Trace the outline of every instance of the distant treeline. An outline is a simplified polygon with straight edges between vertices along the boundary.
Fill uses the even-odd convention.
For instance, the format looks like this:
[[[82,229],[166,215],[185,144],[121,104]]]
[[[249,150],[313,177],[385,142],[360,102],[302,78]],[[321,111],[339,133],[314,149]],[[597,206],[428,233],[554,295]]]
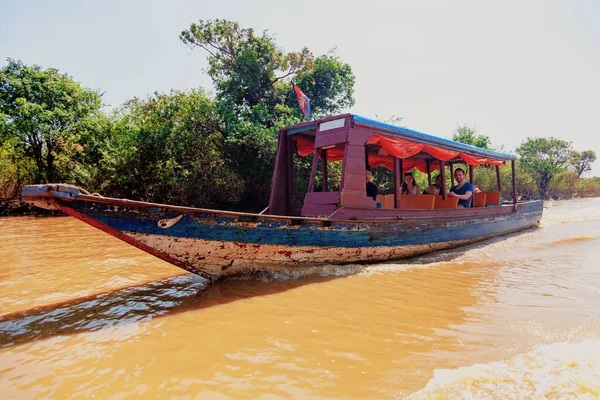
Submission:
[[[181,33],[180,39],[191,48],[199,48],[206,52],[209,64],[208,73],[214,83],[215,95],[211,96],[203,89],[157,93],[147,98],[130,100],[116,110],[105,111],[99,91],[90,90],[56,69],[30,65],[11,59],[0,70],[0,213],[4,213],[18,202],[22,187],[27,184],[57,182],[74,184],[106,196],[192,206],[252,210],[260,210],[267,205],[279,127],[303,121],[291,87],[291,77],[310,99],[313,114],[316,118],[337,113],[354,105],[353,90],[355,78],[350,66],[331,53],[316,57],[306,47],[296,52],[286,52],[277,46],[273,37],[266,33],[258,34],[233,22],[222,20],[208,20],[195,23]],[[600,178],[580,178],[597,156],[591,151],[576,152],[569,143],[554,138],[544,139],[526,139],[516,151],[519,155],[517,183],[518,193],[529,198],[547,197],[600,196]],[[460,127],[455,135],[454,140],[489,148],[489,139],[466,127]],[[491,174],[477,173],[482,187],[495,180]],[[308,166],[309,158],[296,160],[296,169]],[[385,174],[381,174],[382,185],[386,185]]]

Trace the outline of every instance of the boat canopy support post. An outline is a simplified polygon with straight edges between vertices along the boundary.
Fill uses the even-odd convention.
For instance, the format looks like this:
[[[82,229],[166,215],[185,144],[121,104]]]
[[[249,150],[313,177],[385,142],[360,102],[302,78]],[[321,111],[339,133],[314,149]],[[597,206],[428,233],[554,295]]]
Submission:
[[[284,132],[282,130],[279,135],[279,142],[275,165],[273,173],[272,183],[268,209],[268,214],[279,215],[293,215],[293,183],[294,179],[293,160],[296,147],[291,137]]]
[[[446,181],[445,166],[446,166],[444,161],[440,161],[440,170],[442,178],[442,199],[445,200],[446,198],[447,187],[446,186]]]
[[[451,162],[449,162],[450,175],[451,181],[451,187],[453,187],[455,186],[454,175],[454,164]]]
[[[431,183],[431,163],[429,159],[427,159],[426,162],[426,169],[428,181],[428,184],[430,187]]]
[[[471,165],[468,166],[469,170],[470,183],[473,184],[474,184],[474,174],[473,176],[474,167]]]
[[[516,213],[517,209],[517,204],[516,185],[516,180],[515,165],[515,161],[511,159],[512,179],[512,187],[513,205],[513,209]]]
[[[394,195],[394,208],[399,208],[399,202],[401,191],[401,187],[402,180],[401,182],[402,170],[402,159],[394,157],[394,190],[395,188]]]
[[[314,188],[316,173],[318,166],[319,156],[320,149],[315,149],[314,153],[313,154],[313,161],[310,178],[308,190],[309,193],[314,191]]]
[[[495,166],[496,170],[497,183],[498,191],[502,191],[501,179],[500,168],[499,166]]]
[[[328,189],[328,179],[327,158],[327,150],[321,150],[322,170],[322,191],[327,193]]]

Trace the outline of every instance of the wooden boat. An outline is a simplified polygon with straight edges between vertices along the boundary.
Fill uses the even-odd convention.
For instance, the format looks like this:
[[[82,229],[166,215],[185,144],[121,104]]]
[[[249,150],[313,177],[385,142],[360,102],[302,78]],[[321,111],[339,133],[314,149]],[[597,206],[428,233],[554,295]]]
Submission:
[[[509,160],[512,164],[512,198],[516,200],[514,172],[515,156],[486,150],[349,114],[345,114],[281,128],[269,206],[260,214],[223,211],[143,202],[92,195],[78,187],[60,184],[32,185],[24,188],[23,201],[43,208],[60,210],[128,243],[184,269],[211,279],[253,271],[292,269],[304,266],[375,262],[406,257],[465,244],[536,226],[542,217],[542,201],[500,203],[501,186],[499,167]],[[456,201],[446,195],[446,169],[461,163],[467,165],[472,182],[474,167],[484,164],[496,167],[498,191],[475,195],[472,208],[456,208]],[[413,197],[400,195],[402,173],[414,168],[425,171],[431,184],[431,172],[438,169],[442,175],[443,188],[441,196],[418,195]],[[395,192],[376,200],[366,196],[365,167],[383,166],[394,172]],[[294,157],[311,155],[314,159],[303,205],[294,200]],[[341,179],[335,183],[329,171],[334,162],[342,162]]]

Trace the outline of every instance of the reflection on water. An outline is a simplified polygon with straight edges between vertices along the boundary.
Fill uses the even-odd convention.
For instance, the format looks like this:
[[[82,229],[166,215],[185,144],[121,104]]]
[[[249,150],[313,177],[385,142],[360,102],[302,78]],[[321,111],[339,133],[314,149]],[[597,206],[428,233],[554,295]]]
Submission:
[[[0,389],[4,398],[171,396],[230,398],[392,398],[410,395],[415,398],[471,397],[476,398],[599,396],[600,311],[598,303],[600,224],[600,198],[548,204],[541,228],[467,247],[399,262],[318,270],[308,269],[228,280],[212,285],[143,253],[71,218],[0,218]]]

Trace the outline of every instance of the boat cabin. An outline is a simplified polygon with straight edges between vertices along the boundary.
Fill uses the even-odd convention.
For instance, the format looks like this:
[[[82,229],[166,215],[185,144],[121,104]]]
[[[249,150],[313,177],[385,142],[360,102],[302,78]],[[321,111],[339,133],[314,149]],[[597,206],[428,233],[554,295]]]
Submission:
[[[344,114],[286,127],[280,130],[278,150],[273,177],[269,206],[264,212],[273,215],[320,217],[331,219],[395,219],[405,217],[429,216],[436,212],[448,215],[464,216],[472,214],[485,214],[487,205],[500,206],[500,194],[502,190],[499,168],[510,160],[512,164],[512,198],[516,200],[515,185],[515,156],[479,148],[351,114]],[[446,177],[446,166],[450,167],[452,181],[455,164],[461,164],[472,184],[475,166],[486,165],[496,166],[498,191],[476,193],[472,196],[470,209],[457,209],[457,198],[447,196]],[[430,185],[432,171],[441,171],[443,187],[439,195],[401,195],[403,174],[416,168],[426,174]],[[377,197],[377,201],[366,195],[366,167],[375,168],[383,166],[394,173],[394,193]],[[294,154],[304,157],[313,154],[311,173],[303,205],[294,200]],[[328,166],[342,162],[340,182],[333,182]],[[506,212],[517,211],[515,200],[510,206],[504,206]]]

